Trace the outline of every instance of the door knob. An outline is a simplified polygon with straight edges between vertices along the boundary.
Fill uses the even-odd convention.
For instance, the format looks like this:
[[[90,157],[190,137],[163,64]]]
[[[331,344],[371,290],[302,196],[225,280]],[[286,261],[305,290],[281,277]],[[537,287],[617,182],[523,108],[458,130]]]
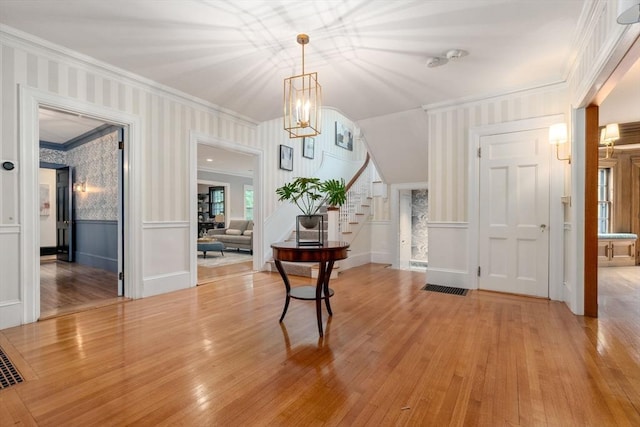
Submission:
[[[541,224],[540,227],[541,231],[544,232],[547,226],[546,224]]]

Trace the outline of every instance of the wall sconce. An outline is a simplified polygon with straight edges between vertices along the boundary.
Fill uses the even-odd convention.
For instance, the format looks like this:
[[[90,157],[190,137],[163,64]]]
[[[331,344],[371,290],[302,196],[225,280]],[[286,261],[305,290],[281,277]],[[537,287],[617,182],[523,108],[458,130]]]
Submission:
[[[566,123],[558,123],[553,125],[549,129],[549,143],[556,145],[556,157],[558,160],[567,161],[571,165],[571,154],[567,155],[567,157],[559,157],[559,145],[566,144],[567,140],[567,127]]]
[[[620,138],[619,127],[617,123],[611,123],[602,128],[600,134],[600,145],[605,146],[605,155],[604,159],[608,159],[612,157],[614,150],[614,142]]]
[[[82,181],[79,181],[73,184],[73,191],[78,192],[86,192],[86,180]]]

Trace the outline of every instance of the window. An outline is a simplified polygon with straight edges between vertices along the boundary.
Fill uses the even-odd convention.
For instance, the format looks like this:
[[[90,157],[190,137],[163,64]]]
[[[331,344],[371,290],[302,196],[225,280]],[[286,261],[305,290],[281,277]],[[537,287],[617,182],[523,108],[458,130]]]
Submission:
[[[244,216],[245,220],[253,220],[253,187],[249,185],[244,185]]]
[[[612,168],[600,168],[598,174],[598,233],[609,233],[611,229],[612,205],[612,185],[611,180],[612,172]]]
[[[209,215],[212,219],[217,215],[225,215],[225,188],[221,186],[216,187],[209,187]]]

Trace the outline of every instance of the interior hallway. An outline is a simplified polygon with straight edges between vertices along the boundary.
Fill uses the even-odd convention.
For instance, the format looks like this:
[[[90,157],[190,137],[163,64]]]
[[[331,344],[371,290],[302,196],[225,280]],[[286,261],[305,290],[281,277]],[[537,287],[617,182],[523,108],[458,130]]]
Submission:
[[[0,418],[10,423],[49,425],[145,424],[150,425],[536,425],[640,425],[640,313],[635,309],[621,317],[610,298],[599,319],[573,316],[564,303],[473,290],[465,297],[422,291],[424,274],[370,264],[345,271],[331,285],[336,290],[332,302],[334,314],[329,321],[324,311],[325,338],[318,339],[314,303],[293,300],[283,324],[277,323],[284,303],[284,289],[279,274],[262,272],[224,278],[209,285],[113,305],[0,331],[0,344],[25,378],[25,382],[0,391]],[[311,279],[292,277],[292,285],[308,284]]]

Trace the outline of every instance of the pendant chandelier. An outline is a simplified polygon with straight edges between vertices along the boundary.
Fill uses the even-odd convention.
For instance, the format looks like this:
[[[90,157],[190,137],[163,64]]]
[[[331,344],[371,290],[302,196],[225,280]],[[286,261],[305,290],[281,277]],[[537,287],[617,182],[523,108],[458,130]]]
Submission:
[[[302,73],[288,78],[284,78],[284,128],[289,134],[289,138],[299,138],[315,136],[321,134],[321,87],[317,80],[317,72],[305,73],[304,62],[304,46],[309,43],[309,36],[305,34],[298,34],[297,41],[302,47]]]

